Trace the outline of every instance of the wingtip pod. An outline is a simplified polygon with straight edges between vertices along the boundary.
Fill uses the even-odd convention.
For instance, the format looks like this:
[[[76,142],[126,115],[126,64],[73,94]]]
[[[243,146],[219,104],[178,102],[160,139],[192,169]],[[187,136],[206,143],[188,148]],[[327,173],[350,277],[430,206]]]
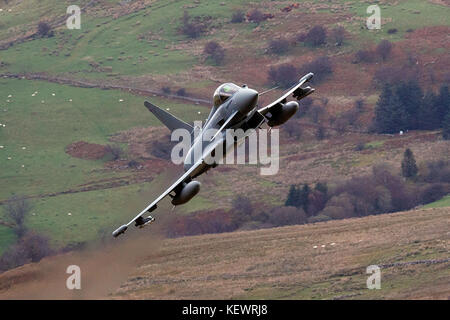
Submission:
[[[305,76],[305,82],[309,81],[312,77],[313,79],[314,74],[311,72],[306,75]]]
[[[117,237],[125,232],[127,229],[128,228],[127,225],[122,225],[111,234],[115,237]]]

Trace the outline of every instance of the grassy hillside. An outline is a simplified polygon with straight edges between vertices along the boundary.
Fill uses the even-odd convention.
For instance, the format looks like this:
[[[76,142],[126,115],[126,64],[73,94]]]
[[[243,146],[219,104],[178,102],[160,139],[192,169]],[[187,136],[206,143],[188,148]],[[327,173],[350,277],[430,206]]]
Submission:
[[[450,207],[450,195],[432,203],[428,204],[423,207],[427,208],[435,208]]]
[[[167,241],[159,252],[151,254],[122,288],[116,294],[117,298],[167,298],[288,299],[334,299],[339,298],[374,299],[433,298],[447,299],[449,291],[449,258],[447,248],[449,239],[445,225],[449,223],[449,208],[416,211],[308,225],[217,235],[184,238]],[[367,276],[365,270],[368,265],[379,265],[382,271],[381,290],[367,290],[366,285]],[[424,261],[445,260],[448,262],[431,264]],[[423,264],[407,265],[415,261],[423,261]]]
[[[446,40],[450,7],[430,1],[384,1],[380,4],[384,23],[382,30],[372,32],[364,29],[367,4],[354,1],[300,1],[298,7],[287,13],[281,10],[292,3],[288,1],[268,1],[258,2],[242,0],[159,1],[139,0],[130,2],[107,0],[77,2],[83,9],[81,30],[67,30],[64,23],[65,11],[72,1],[36,0],[27,1],[12,0],[0,6],[0,44],[11,43],[8,48],[0,51],[0,74],[42,73],[69,79],[86,79],[98,85],[113,84],[157,91],[166,86],[172,89],[186,88],[189,95],[208,99],[220,82],[246,83],[260,90],[269,87],[267,72],[271,66],[287,62],[299,66],[321,55],[331,56],[334,64],[334,74],[318,87],[313,99],[334,117],[351,108],[356,98],[365,97],[366,108],[360,115],[358,125],[367,128],[379,93],[371,81],[376,66],[383,63],[354,65],[350,62],[356,50],[374,47],[382,38],[396,42],[393,57],[383,65],[394,65],[404,58],[403,47],[420,57],[420,67],[424,69],[422,81],[434,87],[443,81],[449,59]],[[50,236],[55,247],[97,239],[101,232],[131,216],[148,202],[137,195],[155,185],[151,181],[156,178],[159,192],[167,183],[159,170],[167,165],[149,154],[149,144],[167,134],[159,123],[143,106],[143,100],[148,99],[188,121],[206,118],[208,107],[181,100],[139,96],[124,91],[80,88],[43,81],[0,78],[0,122],[6,126],[0,126],[0,180],[5,187],[0,189],[0,204],[13,195],[31,196],[33,210],[25,225]],[[260,206],[283,204],[289,184],[343,178],[367,172],[377,162],[388,162],[398,167],[404,147],[411,147],[419,162],[436,157],[448,157],[448,144],[435,133],[413,133],[407,136],[336,135],[322,141],[315,140],[313,128],[305,127],[302,138],[288,137],[282,129],[280,173],[272,177],[260,177],[255,166],[229,167],[201,178],[204,185],[201,194],[177,213],[188,213],[217,206],[229,208],[237,186],[242,194],[246,194]],[[87,160],[74,157],[65,152],[66,147],[76,141],[100,144],[119,143],[126,152],[125,159],[111,163],[108,159]],[[306,32],[317,23],[330,30],[340,24],[346,29],[346,38],[342,47],[331,45],[315,48],[293,42],[299,33]],[[194,40],[179,32],[185,9],[192,18],[199,17],[210,23],[207,31]],[[255,8],[274,17],[258,24],[253,22],[230,23],[231,15],[237,8],[248,13]],[[224,64],[217,66],[204,58],[203,49],[206,41],[218,41],[226,50]],[[278,37],[289,39],[293,44],[284,55],[267,54],[267,42]],[[12,230],[0,224],[0,253],[16,240]],[[32,36],[41,20],[53,25],[54,37]],[[143,170],[119,169],[131,159],[143,164]],[[261,98],[261,103],[268,102],[282,92],[276,90]],[[355,153],[355,145],[364,142],[365,152]],[[7,220],[1,206],[0,221]],[[395,34],[388,34],[387,29],[399,29]],[[435,83],[428,78],[434,71]]]
[[[448,229],[450,208],[439,208],[304,225],[164,240],[154,233],[141,234],[137,237],[123,238],[112,246],[90,249],[83,253],[67,254],[46,259],[36,264],[27,265],[0,275],[0,298],[59,298],[170,299],[413,299],[448,299],[450,284],[448,245],[449,240]],[[82,290],[77,294],[63,288],[67,276],[63,271],[71,262],[80,265],[83,271]],[[368,290],[366,268],[370,265],[378,265],[381,269],[381,290]]]
[[[90,160],[72,157],[64,151],[69,144],[78,141],[85,141],[91,143],[108,144],[112,135],[121,131],[135,128],[161,125],[144,107],[142,98],[126,93],[112,90],[84,89],[38,81],[0,79],[2,98],[1,123],[7,125],[0,130],[2,168],[0,172],[0,181],[9,187],[0,189],[0,200],[4,201],[13,195],[22,195],[36,197],[30,200],[33,205],[32,214],[27,221],[28,227],[41,231],[50,236],[55,241],[55,245],[64,245],[92,239],[100,229],[111,226],[121,218],[124,219],[135,214],[125,209],[129,206],[125,200],[135,195],[142,185],[125,185],[121,187],[103,190],[102,183],[124,179],[129,180],[135,173],[131,170],[105,170],[106,159]],[[152,97],[152,101],[162,107],[170,108],[173,113],[188,121],[193,121],[198,115],[198,111],[204,114],[209,111],[204,107]],[[0,249],[4,248],[13,241],[12,232],[7,227],[1,226]],[[100,184],[99,189],[77,194],[85,184]],[[0,220],[6,219],[1,209]],[[58,196],[48,198],[44,197],[55,194]],[[68,219],[69,212],[74,214]]]

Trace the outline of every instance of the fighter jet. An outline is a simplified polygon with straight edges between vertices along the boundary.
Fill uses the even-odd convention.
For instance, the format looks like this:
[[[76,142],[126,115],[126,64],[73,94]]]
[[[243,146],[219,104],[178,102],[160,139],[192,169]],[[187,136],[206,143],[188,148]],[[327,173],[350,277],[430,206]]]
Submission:
[[[201,128],[196,128],[172,115],[168,112],[147,101],[144,104],[148,110],[156,116],[169,130],[184,129],[193,135],[197,131],[184,160],[184,174],[128,223],[121,226],[112,233],[115,238],[125,232],[131,224],[141,228],[153,223],[156,219],[150,215],[143,217],[148,213],[155,211],[159,202],[167,196],[171,198],[171,203],[175,206],[187,203],[200,191],[200,182],[193,180],[213,167],[217,167],[217,163],[209,161],[220,145],[224,157],[230,150],[230,146],[237,145],[243,141],[233,141],[233,144],[226,144],[226,129],[241,129],[246,132],[250,129],[259,129],[264,123],[271,127],[279,126],[284,123],[298,111],[299,107],[298,101],[313,93],[314,89],[309,86],[303,88],[301,87],[313,77],[313,72],[304,76],[289,89],[279,98],[265,107],[258,109],[258,98],[261,94],[245,85],[241,86],[231,83],[224,83],[217,88],[213,96],[213,106],[205,123]],[[204,140],[203,134],[210,129],[216,130],[213,138]],[[287,100],[291,94],[295,100],[288,102]],[[200,156],[195,156],[196,150],[200,150]],[[246,138],[242,136],[241,140]]]

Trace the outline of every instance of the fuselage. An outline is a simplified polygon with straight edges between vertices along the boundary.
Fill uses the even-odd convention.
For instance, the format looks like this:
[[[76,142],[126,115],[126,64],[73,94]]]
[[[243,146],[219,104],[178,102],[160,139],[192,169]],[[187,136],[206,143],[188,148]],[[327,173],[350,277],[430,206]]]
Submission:
[[[227,125],[227,128],[237,129],[243,126],[246,120],[256,109],[258,98],[258,92],[245,86],[241,87],[222,103],[214,108],[203,127],[192,133],[193,142],[184,160],[184,170],[187,171],[190,167],[201,159],[206,159],[214,154],[217,144],[211,141],[211,134],[220,130],[230,117],[233,116],[233,120]],[[233,145],[226,144],[225,134],[225,130],[221,130],[216,139],[222,139],[219,143],[223,144],[220,149],[224,151],[223,156],[232,149]],[[206,171],[212,166],[216,165],[209,162],[200,166],[196,172],[196,176]],[[235,143],[240,143],[240,141],[235,141]],[[244,136],[241,140],[245,139]]]

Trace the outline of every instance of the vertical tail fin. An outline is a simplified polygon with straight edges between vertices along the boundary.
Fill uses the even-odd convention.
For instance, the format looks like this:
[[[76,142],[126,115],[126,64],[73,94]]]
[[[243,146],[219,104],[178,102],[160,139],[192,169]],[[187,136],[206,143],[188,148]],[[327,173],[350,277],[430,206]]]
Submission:
[[[168,112],[163,110],[155,105],[147,101],[145,101],[144,105],[146,106],[148,110],[154,114],[171,132],[175,130],[176,129],[182,128],[187,130],[192,133],[193,128],[192,126],[176,117]]]

